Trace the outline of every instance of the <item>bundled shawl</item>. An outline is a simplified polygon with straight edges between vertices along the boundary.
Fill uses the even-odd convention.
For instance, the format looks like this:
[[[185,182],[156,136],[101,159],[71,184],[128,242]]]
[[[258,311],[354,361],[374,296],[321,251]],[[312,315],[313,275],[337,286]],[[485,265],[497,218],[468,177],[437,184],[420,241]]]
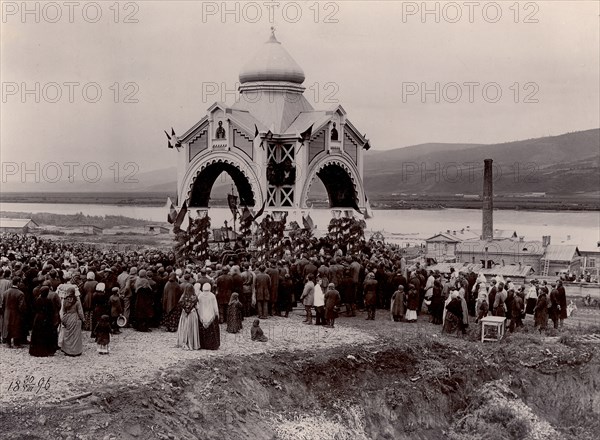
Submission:
[[[198,298],[194,292],[194,288],[191,284],[187,284],[185,288],[184,292],[180,300],[181,305],[183,310],[188,314],[192,311],[198,302]]]
[[[205,283],[202,288],[202,293],[198,296],[199,307],[199,311],[200,320],[204,328],[207,328],[211,325],[215,318],[218,318],[219,312],[217,301],[215,296],[210,290],[211,286],[207,283]]]

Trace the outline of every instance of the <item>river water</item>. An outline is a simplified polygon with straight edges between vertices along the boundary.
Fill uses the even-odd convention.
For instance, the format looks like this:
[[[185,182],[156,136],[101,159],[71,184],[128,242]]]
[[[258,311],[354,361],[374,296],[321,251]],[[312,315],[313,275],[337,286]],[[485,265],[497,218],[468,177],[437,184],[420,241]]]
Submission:
[[[585,248],[595,247],[600,238],[600,212],[496,210],[494,214],[494,228],[513,230],[520,236],[533,240],[541,240],[542,235],[551,235],[554,244],[568,241]],[[481,229],[481,211],[469,209],[437,209],[435,210],[374,210],[374,218],[367,220],[367,230],[372,231],[382,231],[386,237],[407,242],[421,241],[440,231],[455,230],[459,231],[464,228]],[[166,222],[167,211],[165,207],[130,206],[94,204],[9,203],[0,203],[0,212],[10,211],[38,213],[43,212],[59,214],[73,214],[80,213],[99,216],[110,215],[119,215],[156,222]],[[226,208],[210,208],[210,214],[213,227],[222,226],[224,220],[231,222],[232,218],[231,212]],[[326,229],[332,212],[327,209],[312,209],[310,214],[319,230]]]

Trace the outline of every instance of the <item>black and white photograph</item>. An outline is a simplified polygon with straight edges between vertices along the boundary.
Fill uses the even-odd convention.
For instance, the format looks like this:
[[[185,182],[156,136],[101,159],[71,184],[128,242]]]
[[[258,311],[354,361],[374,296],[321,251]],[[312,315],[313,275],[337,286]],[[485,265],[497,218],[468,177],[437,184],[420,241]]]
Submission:
[[[600,427],[600,0],[399,1],[338,0],[258,1],[146,0],[0,1],[0,440],[596,440]]]

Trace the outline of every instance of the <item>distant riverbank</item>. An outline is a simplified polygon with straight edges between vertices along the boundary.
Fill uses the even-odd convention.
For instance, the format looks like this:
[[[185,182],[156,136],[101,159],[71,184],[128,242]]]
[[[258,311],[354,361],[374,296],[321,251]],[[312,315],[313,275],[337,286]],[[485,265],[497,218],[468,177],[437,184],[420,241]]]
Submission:
[[[46,203],[69,204],[89,204],[127,206],[154,207],[164,206],[168,197],[175,201],[176,197],[173,193],[155,193],[0,193],[0,202],[7,203]],[[600,211],[600,197],[588,195],[532,197],[497,195],[494,200],[494,208],[498,210],[550,211]],[[463,209],[481,209],[482,202],[478,197],[465,198],[461,196],[429,195],[416,195],[382,196],[372,195],[370,199],[372,208],[381,210],[436,209],[456,208]],[[328,209],[328,204],[325,198],[314,201],[313,208]],[[215,199],[210,202],[212,207],[227,207],[226,199]]]

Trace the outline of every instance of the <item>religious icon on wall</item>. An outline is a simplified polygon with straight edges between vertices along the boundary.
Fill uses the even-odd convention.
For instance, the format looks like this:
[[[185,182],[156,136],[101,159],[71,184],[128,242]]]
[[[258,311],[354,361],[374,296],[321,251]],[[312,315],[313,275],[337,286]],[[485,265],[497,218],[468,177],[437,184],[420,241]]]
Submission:
[[[215,137],[218,139],[225,139],[226,135],[226,132],[222,125],[223,125],[223,122],[221,121],[218,122],[218,127],[216,131]]]
[[[336,122],[333,122],[333,127],[331,131],[331,140],[334,141],[338,141],[338,132],[336,128]]]

